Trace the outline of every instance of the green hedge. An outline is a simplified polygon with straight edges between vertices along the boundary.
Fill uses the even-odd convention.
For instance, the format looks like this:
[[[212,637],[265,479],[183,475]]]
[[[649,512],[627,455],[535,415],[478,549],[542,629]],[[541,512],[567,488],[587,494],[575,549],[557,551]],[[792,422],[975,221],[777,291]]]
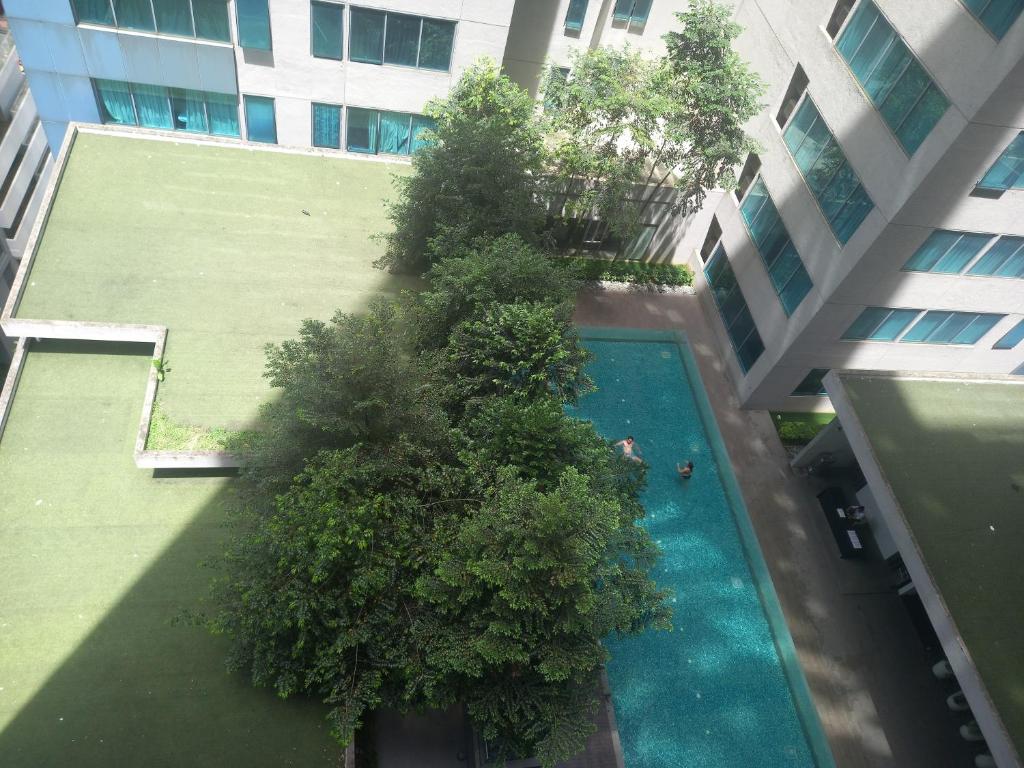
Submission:
[[[558,262],[577,269],[582,279],[593,282],[600,281],[610,281],[653,286],[688,286],[693,284],[693,272],[688,266],[627,260],[615,260],[573,257],[575,258],[557,258]]]
[[[803,445],[809,443],[835,416],[830,413],[784,413],[774,412],[771,417],[783,444],[788,445]]]

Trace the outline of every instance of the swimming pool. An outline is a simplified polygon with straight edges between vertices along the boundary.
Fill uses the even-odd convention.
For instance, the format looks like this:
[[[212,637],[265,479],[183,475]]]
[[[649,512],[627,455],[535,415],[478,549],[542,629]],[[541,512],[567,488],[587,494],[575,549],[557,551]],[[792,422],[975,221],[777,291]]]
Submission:
[[[599,390],[583,398],[574,414],[592,421],[602,435],[616,441],[632,434],[650,468],[643,501],[647,511],[646,527],[664,552],[653,573],[659,585],[673,589],[673,632],[648,632],[636,637],[608,639],[608,674],[626,768],[830,768],[834,765],[811,703],[776,598],[691,355],[681,334],[584,328],[580,333],[596,358],[589,370]],[[695,463],[694,477],[686,482],[679,479],[674,466],[689,459]]]

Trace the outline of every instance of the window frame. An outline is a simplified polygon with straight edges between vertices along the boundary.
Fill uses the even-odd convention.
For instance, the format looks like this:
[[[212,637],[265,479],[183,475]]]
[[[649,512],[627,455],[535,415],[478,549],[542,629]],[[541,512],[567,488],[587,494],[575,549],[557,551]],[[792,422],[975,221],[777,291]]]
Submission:
[[[140,32],[174,39],[226,45],[234,45],[234,39],[232,35],[231,14],[228,8],[228,0],[223,0],[225,25],[227,30],[227,39],[199,35],[193,0],[186,0],[192,31],[191,35],[174,32],[161,31],[156,10],[155,0],[147,0],[155,26],[151,30],[125,26],[121,25],[118,19],[114,0],[103,0],[110,11],[111,22],[107,23],[98,21],[84,20],[80,16],[76,0],[69,2],[76,27],[82,24],[128,32]]]
[[[344,150],[343,142],[345,137],[345,106],[341,104],[335,104],[323,102],[310,101],[310,108],[311,125],[310,136],[310,146],[317,149],[329,149],[339,151]],[[336,108],[339,112],[339,119],[338,146],[327,146],[316,144],[316,125],[315,121],[316,113],[316,108],[319,107]]]
[[[704,276],[723,327],[728,337],[740,369],[745,377],[767,351],[748,303],[733,269],[723,242],[720,238],[716,243],[703,267]],[[709,273],[719,255],[732,275],[733,286],[726,299],[720,301]],[[744,310],[750,317],[752,329],[743,338],[743,343],[737,343],[732,333],[732,328],[743,314]],[[748,365],[744,360],[740,352],[755,335],[762,348]],[[725,303],[737,295],[739,296],[743,309],[737,313],[731,322],[727,324],[724,307]]]
[[[835,133],[827,123],[809,94],[809,88],[805,88],[784,123],[779,129],[780,138],[787,150],[786,154],[793,164],[805,187],[821,214],[834,238],[841,248],[845,248],[847,244],[860,229],[873,211],[877,210],[877,205],[850,162],[846,152],[836,137]],[[859,183],[850,191],[837,212],[841,212],[850,201],[857,190],[861,189],[872,206],[845,240],[841,240],[831,219],[826,214],[818,197],[812,189],[805,173],[798,164],[795,152],[790,148],[786,140],[786,131],[800,112],[805,101],[810,101],[817,115],[817,119],[821,121],[841,153],[846,165]],[[829,179],[829,184],[835,179],[839,172],[838,167]],[[824,147],[818,152],[818,159],[824,151]],[[822,188],[827,188],[827,184]]]
[[[841,25],[832,39],[832,49],[846,68],[863,96],[873,108],[901,150],[908,158],[913,157],[948,112],[953,103],[928,69],[874,0],[855,0]],[[878,15],[889,27],[894,35],[893,39],[903,45],[909,56],[898,77],[894,78],[880,101],[876,102],[867,91],[866,86],[854,70],[852,64],[840,50],[839,45],[852,20],[868,2],[873,6]],[[924,135],[912,151],[905,145],[896,131],[900,130],[931,88],[934,88],[947,104],[940,116]],[[928,82],[917,96],[896,127],[891,126],[883,111],[883,107],[896,90],[896,86],[910,68],[912,63],[916,63],[928,78]],[[878,18],[872,23],[850,58],[855,58],[877,23]],[[872,70],[873,75],[893,46],[891,40],[883,55],[881,55]]]
[[[791,317],[796,311],[810,292],[814,285],[803,259],[792,238],[779,210],[773,199],[761,172],[760,168],[750,181],[738,206],[741,220],[766,272],[766,276],[778,299],[787,318]],[[751,192],[759,181],[764,189],[765,198],[752,218],[756,220],[762,213],[766,204],[771,202],[788,241],[800,264],[800,270],[796,270],[791,274],[782,287],[777,287],[773,278],[772,269],[786,248],[782,248],[776,256],[776,261],[769,265],[767,258],[756,239],[752,227],[752,223],[748,223],[743,211],[743,207]],[[809,284],[807,290],[792,308],[787,307],[783,295],[797,277],[801,270],[807,277]]]
[[[393,66],[429,72],[451,73],[452,61],[456,45],[459,23],[457,19],[438,17],[356,5],[348,5],[348,15],[347,36],[343,30],[343,36],[348,38],[344,45],[347,58],[354,63],[365,64],[375,66]],[[368,11],[381,14],[384,19],[380,52],[380,62],[351,59],[351,36],[354,30],[354,26],[351,22],[352,11]],[[408,64],[386,61],[389,15],[416,18],[419,23],[417,42],[416,64]],[[421,65],[424,23],[427,21],[438,22],[451,25],[452,31],[452,38],[448,58],[448,64],[445,70]]]
[[[314,58],[330,61],[344,62],[346,55],[346,25],[347,7],[345,3],[328,0],[310,0],[309,4],[310,12],[310,55]],[[315,47],[316,34],[315,30],[316,24],[313,9],[317,6],[329,8],[334,8],[340,11],[341,19],[340,52],[338,57],[316,54]]]
[[[279,140],[276,122],[276,99],[271,96],[266,96],[258,94],[246,94],[240,93],[239,95],[243,114],[245,115],[245,135],[244,140],[253,143],[268,145],[277,145]],[[274,138],[272,142],[257,140],[250,137],[250,124],[248,110],[246,104],[246,100],[251,98],[271,102],[274,119]]]
[[[1000,265],[1006,264],[1016,254],[1024,252],[1024,237],[1015,235],[935,228],[921,244],[914,251],[899,270],[903,272],[939,275],[951,277],[983,278],[996,278],[1005,280],[1024,279],[1024,267],[1018,275],[1002,275],[995,272],[985,273],[973,271],[1005,240],[1012,241],[1021,241],[1013,251]],[[932,269],[916,269],[908,266],[933,237],[940,232],[959,236],[958,240],[946,249],[936,262],[936,266],[949,253],[964,236],[987,237],[987,242],[957,271],[941,271]]]

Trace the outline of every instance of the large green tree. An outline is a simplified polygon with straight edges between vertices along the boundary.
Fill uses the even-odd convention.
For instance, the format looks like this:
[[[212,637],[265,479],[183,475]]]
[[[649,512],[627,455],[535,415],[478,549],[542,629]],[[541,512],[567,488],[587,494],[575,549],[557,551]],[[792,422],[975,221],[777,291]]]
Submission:
[[[674,212],[699,208],[707,192],[715,187],[730,188],[735,185],[733,170],[756,145],[745,133],[742,125],[758,113],[762,88],[758,78],[730,46],[741,30],[732,20],[730,9],[711,0],[693,0],[686,11],[675,13],[682,29],[665,34],[666,55],[655,60],[631,48],[595,48],[574,55],[569,78],[552,69],[544,79],[544,96],[553,146],[555,187],[561,195],[556,198],[568,220],[596,213],[624,243],[652,216],[654,204]]]
[[[457,253],[479,239],[513,232],[532,244],[538,242],[545,223],[545,209],[537,193],[546,158],[543,135],[535,114],[535,104],[528,94],[501,73],[494,63],[484,60],[467,69],[446,99],[430,103],[426,111],[437,122],[429,143],[413,155],[413,175],[396,177],[397,195],[388,207],[388,216],[395,228],[384,236],[387,251],[377,264],[395,271],[420,273],[441,256]]]

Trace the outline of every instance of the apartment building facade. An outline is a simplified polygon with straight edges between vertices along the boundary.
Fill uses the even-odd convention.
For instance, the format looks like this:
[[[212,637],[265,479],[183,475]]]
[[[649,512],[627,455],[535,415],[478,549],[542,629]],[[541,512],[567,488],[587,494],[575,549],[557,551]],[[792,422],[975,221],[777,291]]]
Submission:
[[[748,407],[806,411],[828,406],[820,378],[830,369],[1024,373],[1024,46],[1023,4],[1017,0],[802,0],[744,0],[736,5],[736,19],[745,29],[736,46],[766,83],[765,109],[750,126],[763,151],[747,160],[737,191],[720,197],[699,253],[686,254],[698,269],[700,292],[710,310],[742,403]]]
[[[0,302],[5,301],[15,278],[18,260],[24,252],[30,231],[39,210],[46,182],[53,168],[53,159],[13,40],[4,20],[0,17]],[[13,349],[13,345],[0,333],[0,371]]]

